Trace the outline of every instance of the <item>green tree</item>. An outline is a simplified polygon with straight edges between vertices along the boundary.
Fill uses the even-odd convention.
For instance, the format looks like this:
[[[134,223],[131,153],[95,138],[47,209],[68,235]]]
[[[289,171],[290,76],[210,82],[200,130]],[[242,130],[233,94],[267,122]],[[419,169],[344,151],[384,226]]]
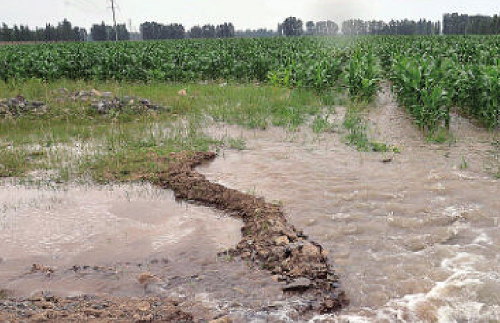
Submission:
[[[295,17],[289,17],[287,18],[286,18],[282,25],[283,27],[283,34],[286,36],[299,36],[303,34],[303,21]]]

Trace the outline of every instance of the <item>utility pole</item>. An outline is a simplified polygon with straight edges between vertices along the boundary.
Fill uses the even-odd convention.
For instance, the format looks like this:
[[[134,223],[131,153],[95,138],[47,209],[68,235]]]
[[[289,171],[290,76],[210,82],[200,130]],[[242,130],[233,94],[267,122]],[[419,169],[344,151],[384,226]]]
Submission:
[[[116,20],[115,5],[115,0],[111,0],[111,7],[113,15],[114,26],[115,34],[115,41],[118,41],[118,33]]]

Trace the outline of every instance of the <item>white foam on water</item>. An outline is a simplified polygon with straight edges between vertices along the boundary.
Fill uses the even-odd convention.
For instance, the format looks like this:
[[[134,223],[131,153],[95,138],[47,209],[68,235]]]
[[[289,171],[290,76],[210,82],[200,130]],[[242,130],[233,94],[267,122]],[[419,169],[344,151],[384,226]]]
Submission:
[[[474,244],[483,245],[492,245],[493,243],[493,242],[490,236],[483,232],[478,235],[478,236],[473,242]]]
[[[500,322],[500,273],[494,270],[490,271],[481,271],[482,265],[487,260],[484,256],[465,252],[458,252],[453,257],[444,259],[440,266],[450,272],[450,276],[446,280],[436,283],[428,293],[410,294],[400,298],[390,300],[386,305],[379,309],[362,309],[367,315],[352,314],[348,313],[337,315],[319,315],[312,318],[309,323],[327,322],[346,323],[385,322],[409,322],[422,323],[431,322],[446,323],[475,322]]]

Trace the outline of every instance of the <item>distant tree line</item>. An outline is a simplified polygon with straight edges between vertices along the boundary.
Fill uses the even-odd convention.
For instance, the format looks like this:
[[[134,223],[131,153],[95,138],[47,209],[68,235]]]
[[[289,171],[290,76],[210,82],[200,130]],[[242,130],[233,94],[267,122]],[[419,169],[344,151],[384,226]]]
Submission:
[[[11,41],[15,42],[28,41],[85,41],[87,38],[87,33],[84,28],[74,27],[72,25],[67,19],[55,26],[48,24],[43,28],[37,28],[33,30],[28,27],[23,25],[10,27],[4,23],[0,31],[0,41],[4,41],[8,42]]]
[[[140,28],[143,40],[171,39],[181,39],[185,38],[185,27],[181,24],[175,24],[165,25],[154,22],[146,22],[141,24]]]
[[[304,25],[302,20],[295,17],[288,17],[280,24],[278,24],[278,35],[283,36],[326,36],[337,35],[339,30],[338,24],[330,20],[326,21],[320,21],[316,22],[312,21],[307,21],[305,25],[305,31],[304,29]]]
[[[175,24],[165,25],[154,22],[147,22],[140,25],[141,33],[144,40],[174,39],[193,38],[228,38],[235,37],[235,29],[233,23],[224,23],[216,26],[209,24],[201,26],[193,26],[190,30],[186,32],[184,26],[181,24]]]
[[[346,36],[373,35],[437,35],[442,33],[446,35],[459,35],[476,34],[480,35],[493,34],[500,34],[500,15],[489,16],[460,14],[456,13],[450,14],[443,14],[443,23],[422,19],[417,21],[413,20],[393,20],[386,22],[378,20],[366,21],[358,19],[352,19],[343,22],[340,29],[338,24],[332,21],[308,21],[304,24],[302,20],[296,17],[289,17],[279,24],[277,30],[265,29],[258,29],[236,30],[232,23],[225,23],[217,25],[208,24],[201,26],[194,26],[188,30],[181,24],[173,23],[168,25],[155,22],[146,22],[140,25],[140,33],[131,34],[124,23],[117,25],[118,40],[142,39],[149,40],[197,38],[263,37],[286,36],[326,36],[337,35],[340,31]],[[65,19],[56,26],[48,24],[43,28],[31,29],[27,26],[22,25],[10,27],[4,23],[0,30],[0,41],[12,41],[16,42],[27,41],[83,41],[87,40],[100,41],[108,41],[115,40],[115,27],[102,23],[93,25],[88,36],[86,30],[72,25],[69,20]]]
[[[370,35],[427,35],[440,34],[441,26],[441,22],[433,22],[423,19],[418,21],[408,20],[392,20],[387,23],[383,21],[365,21],[358,19],[352,19],[342,23],[342,34],[349,36]],[[336,35],[340,32],[338,24],[332,21],[308,21],[305,25],[305,31],[302,20],[295,17],[288,17],[282,23],[278,25],[278,35],[289,36],[329,36]]]
[[[278,34],[276,30],[262,28],[260,29],[251,30],[253,29],[239,30],[235,31],[235,37],[245,38],[249,38],[253,37],[254,38],[258,38],[273,37],[278,36]]]
[[[372,20],[373,21],[365,21],[358,19],[351,19],[342,23],[342,34],[349,36],[368,35],[440,35],[441,23],[429,21],[425,19],[421,19],[417,21],[405,19],[406,20],[392,20],[388,22]]]
[[[466,14],[460,14],[456,13],[450,14],[448,13],[443,16],[443,34],[448,35],[465,35],[470,34],[475,35],[500,34],[500,18],[498,15],[490,16],[484,16],[480,15],[470,16]]]
[[[201,26],[193,26],[186,35],[187,38],[230,38],[235,37],[235,26],[231,23],[224,23],[216,26],[208,24]]]
[[[91,29],[91,34],[90,38],[94,41],[112,41],[116,39],[116,35],[114,27],[107,25],[103,22],[100,24],[94,24]],[[130,34],[127,29],[125,24],[118,24],[117,27],[118,40],[130,40]]]
[[[324,36],[337,35],[339,31],[339,27],[338,24],[332,21],[328,20],[329,21],[321,21],[314,23],[316,22],[310,21],[306,22],[306,30],[305,35],[316,36]]]
[[[283,22],[283,23],[278,25],[278,34],[290,37],[291,36],[300,36],[304,33],[302,20],[295,17],[287,17]]]

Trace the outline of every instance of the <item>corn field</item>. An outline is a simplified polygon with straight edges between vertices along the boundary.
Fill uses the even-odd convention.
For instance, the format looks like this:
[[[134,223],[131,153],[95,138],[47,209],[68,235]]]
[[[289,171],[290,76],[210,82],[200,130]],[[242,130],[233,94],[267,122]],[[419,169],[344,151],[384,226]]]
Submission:
[[[347,39],[302,37],[294,38],[184,40],[175,41],[102,43],[78,43],[0,46],[0,78],[6,82],[19,81],[31,78],[47,80],[65,79],[178,82],[218,81],[251,82],[268,83],[279,86],[309,88],[317,91],[332,90],[346,90],[353,99],[370,102],[377,93],[381,79],[389,80],[400,104],[415,118],[415,122],[423,129],[431,131],[450,125],[450,109],[457,109],[492,128],[498,125],[500,110],[500,37],[490,36],[432,36],[412,37],[390,36]]]

